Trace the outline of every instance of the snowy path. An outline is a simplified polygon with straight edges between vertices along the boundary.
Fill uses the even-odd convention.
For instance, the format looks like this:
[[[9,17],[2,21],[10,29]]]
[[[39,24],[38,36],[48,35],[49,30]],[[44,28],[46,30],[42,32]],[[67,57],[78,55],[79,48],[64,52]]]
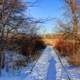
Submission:
[[[33,72],[31,73],[31,75],[29,75],[28,77],[27,76],[25,80],[50,80],[50,79],[46,78],[48,76],[50,77],[51,74],[54,75],[53,73],[50,74],[50,71],[48,75],[48,70],[51,66],[49,66],[50,65],[50,61],[53,61],[51,60],[52,59],[52,55],[50,55],[51,53],[48,53],[51,52],[51,48],[47,47],[44,51],[37,63],[36,66],[34,67]],[[55,67],[53,66],[53,68]],[[53,65],[53,64],[52,65]],[[51,70],[52,70],[52,69]],[[53,69],[54,70],[54,69]],[[54,72],[54,71],[53,72]]]

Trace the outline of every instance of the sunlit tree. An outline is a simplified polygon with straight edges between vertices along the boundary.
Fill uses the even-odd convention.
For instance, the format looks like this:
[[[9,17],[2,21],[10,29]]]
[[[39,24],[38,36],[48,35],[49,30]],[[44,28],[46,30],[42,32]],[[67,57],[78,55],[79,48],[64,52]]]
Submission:
[[[65,2],[69,5],[67,6],[71,9],[69,9],[71,13],[72,21],[73,28],[73,32],[76,32],[74,33],[78,32],[79,27],[78,24],[79,20],[78,22],[79,18],[79,14],[78,13],[80,9],[79,8],[79,3],[78,5],[79,1],[77,0],[65,0]]]

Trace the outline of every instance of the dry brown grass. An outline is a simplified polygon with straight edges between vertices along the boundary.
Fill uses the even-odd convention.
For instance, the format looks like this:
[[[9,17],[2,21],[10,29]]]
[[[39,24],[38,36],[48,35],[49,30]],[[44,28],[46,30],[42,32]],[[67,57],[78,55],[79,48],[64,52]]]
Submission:
[[[80,66],[80,49],[79,51],[80,47],[80,41],[79,40],[75,40],[75,38],[73,39],[68,39],[64,40],[64,38],[63,38],[59,39],[59,40],[55,47],[59,52],[59,55],[62,56],[67,56],[69,58],[67,59],[70,64],[78,66],[79,64]]]

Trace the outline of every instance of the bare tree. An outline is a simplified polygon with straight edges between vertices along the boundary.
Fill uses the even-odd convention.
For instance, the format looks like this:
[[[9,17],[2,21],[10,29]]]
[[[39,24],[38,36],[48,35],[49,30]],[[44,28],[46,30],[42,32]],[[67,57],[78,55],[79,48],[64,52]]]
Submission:
[[[79,8],[79,3],[78,5],[79,1],[75,0],[65,0],[65,2],[69,5],[67,6],[71,9],[70,10],[72,18],[73,26],[73,32],[76,32],[74,33],[78,32],[79,27],[78,24],[79,20],[78,22],[79,18],[78,20],[79,16],[78,13],[80,9]]]
[[[11,37],[16,37],[14,36],[19,35],[17,34],[21,32],[19,30],[25,29],[27,31],[24,33],[28,33],[29,30],[31,34],[32,31],[32,33],[35,32],[34,26],[36,26],[36,22],[32,20],[31,22],[30,19],[24,15],[25,8],[26,10],[27,8],[27,7],[23,1],[21,0],[22,1],[18,0],[0,0],[0,69],[4,67],[4,65],[5,55],[3,51],[5,50],[3,49],[6,49],[8,44],[7,41],[10,37],[11,34]]]
[[[1,43],[0,48],[0,70],[3,66],[4,68],[4,62],[5,56],[3,51],[6,47],[6,43],[5,39],[8,39],[4,37],[8,37],[8,35],[15,27],[17,29],[24,20],[21,20],[25,18],[22,17],[22,11],[24,10],[24,6],[23,3],[18,0],[6,0],[8,1],[4,0],[0,0],[0,45]]]
[[[69,56],[69,61],[68,59],[69,63],[70,63],[74,65],[80,65],[80,59],[79,61],[80,56],[79,52],[80,54],[80,49],[79,51],[80,47],[80,34],[78,34],[79,29],[78,31],[79,27],[79,17],[80,17],[78,13],[79,9],[78,7],[79,7],[78,1],[76,0],[65,0],[65,1],[67,4],[68,5],[67,8],[69,8],[69,12],[71,13],[72,21],[71,26],[67,25],[62,21],[60,21],[58,22],[59,26],[59,27],[62,31],[61,32],[65,33],[62,35],[63,39],[63,46],[60,44],[62,44],[61,41],[59,46],[58,44],[58,46],[62,47],[58,49],[62,50],[63,48],[63,54],[65,54],[65,56],[68,52],[69,53],[68,58]],[[72,31],[71,29],[72,26]],[[63,47],[64,46],[66,47]]]

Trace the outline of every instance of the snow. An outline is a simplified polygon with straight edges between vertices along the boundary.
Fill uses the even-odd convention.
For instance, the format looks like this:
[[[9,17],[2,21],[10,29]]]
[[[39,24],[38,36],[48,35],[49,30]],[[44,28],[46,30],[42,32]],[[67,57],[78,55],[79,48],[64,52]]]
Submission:
[[[56,80],[56,67],[55,66],[56,62],[53,57],[49,62],[50,62],[50,64],[48,68],[48,71],[46,80],[54,80],[52,79]]]
[[[25,80],[50,80],[45,77],[52,75],[50,74],[48,74],[48,70],[50,66],[48,65],[50,65],[50,61],[53,61],[51,60],[52,58],[52,54],[51,56],[49,52],[51,51],[51,48],[49,47],[47,47],[44,51],[37,63],[33,70],[33,71],[28,77],[27,76]],[[53,65],[53,64],[52,63],[52,65]],[[53,68],[54,70],[54,67]],[[53,73],[53,75],[54,75],[54,74]]]
[[[62,58],[62,63],[63,61],[64,66],[68,73],[71,79],[72,80],[80,80],[80,67],[78,66],[73,66],[68,64],[66,58],[64,58],[66,59]],[[67,80],[66,72],[65,72],[63,68],[62,69],[61,71],[63,80]]]
[[[60,58],[63,65],[63,66],[61,64],[56,54],[54,54],[54,56],[53,56],[56,61],[56,71],[57,73],[56,73],[56,80],[70,80],[68,79],[68,75],[70,77],[71,80],[80,80],[80,66],[73,66],[73,65],[71,65],[67,62],[67,57],[62,57]],[[52,50],[55,51],[55,50]],[[53,52],[56,53],[56,52]],[[64,65],[64,68],[63,68]],[[55,56],[55,57],[54,57]]]
[[[51,46],[52,51],[51,49],[52,56],[56,62],[55,64],[56,72],[56,80],[62,80],[62,74],[61,76],[62,67],[57,55],[55,49],[52,47]]]

